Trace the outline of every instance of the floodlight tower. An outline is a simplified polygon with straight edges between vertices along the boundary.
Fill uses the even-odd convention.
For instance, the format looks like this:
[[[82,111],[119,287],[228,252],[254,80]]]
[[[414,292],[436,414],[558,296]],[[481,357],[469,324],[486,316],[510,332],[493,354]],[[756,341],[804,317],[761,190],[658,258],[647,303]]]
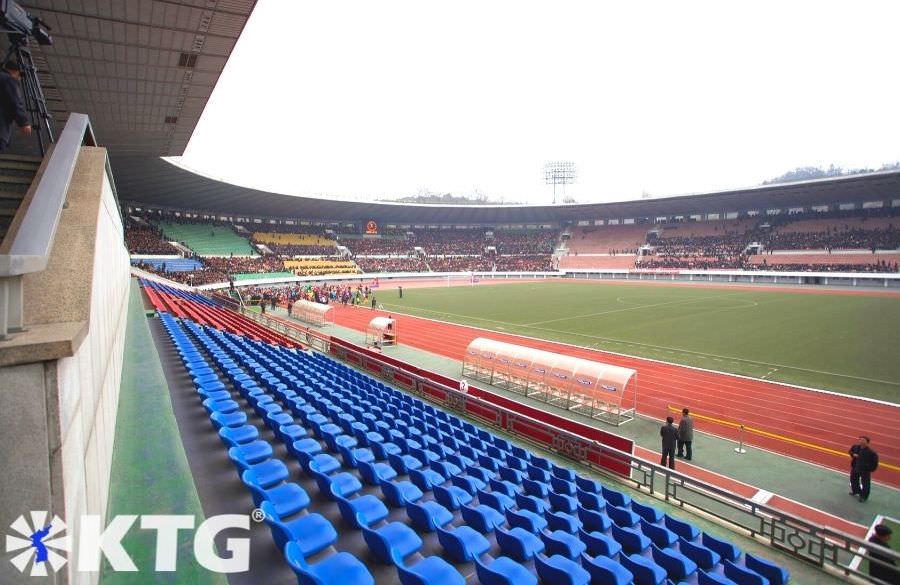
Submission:
[[[556,204],[556,185],[562,185],[562,191],[564,196],[565,190],[565,185],[574,183],[576,176],[576,170],[575,163],[570,161],[554,161],[544,164],[544,170],[545,184],[553,184],[553,204]]]

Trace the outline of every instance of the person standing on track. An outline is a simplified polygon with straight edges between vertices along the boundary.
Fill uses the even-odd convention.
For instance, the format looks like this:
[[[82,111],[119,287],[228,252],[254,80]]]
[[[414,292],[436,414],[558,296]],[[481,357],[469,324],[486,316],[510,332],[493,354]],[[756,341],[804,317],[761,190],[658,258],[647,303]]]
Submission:
[[[879,461],[877,452],[870,448],[870,438],[866,436],[860,436],[858,443],[852,446],[849,451],[851,459],[851,469],[850,478],[851,488],[850,495],[854,496],[858,496],[860,502],[865,502],[869,497],[871,481],[871,473],[877,469]]]
[[[692,417],[690,417],[688,408],[684,408],[682,412],[682,417],[679,423],[678,428],[677,457],[683,457],[689,461],[692,459],[693,423]],[[685,455],[686,448],[686,457]]]
[[[666,420],[666,425],[662,426],[660,430],[662,455],[660,465],[668,465],[669,468],[675,469],[675,451],[678,440],[678,429],[673,425],[674,421],[673,417],[669,416]]]

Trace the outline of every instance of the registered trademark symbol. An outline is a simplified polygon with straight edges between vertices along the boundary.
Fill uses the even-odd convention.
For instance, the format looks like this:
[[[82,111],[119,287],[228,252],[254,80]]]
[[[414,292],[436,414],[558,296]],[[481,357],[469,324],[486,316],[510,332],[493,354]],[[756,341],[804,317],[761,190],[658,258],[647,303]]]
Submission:
[[[255,522],[260,523],[264,521],[266,516],[265,512],[258,508],[251,511],[251,517]]]

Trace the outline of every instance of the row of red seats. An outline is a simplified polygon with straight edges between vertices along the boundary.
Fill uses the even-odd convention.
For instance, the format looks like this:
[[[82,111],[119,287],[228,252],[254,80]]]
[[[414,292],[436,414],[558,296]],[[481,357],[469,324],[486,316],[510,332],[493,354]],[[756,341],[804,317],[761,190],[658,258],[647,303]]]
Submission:
[[[294,348],[302,345],[282,335],[271,331],[249,318],[226,308],[207,305],[161,290],[155,290],[146,286],[144,290],[153,306],[159,311],[167,312],[179,318],[188,318],[204,325],[208,325],[220,330],[247,337],[253,340],[273,344]]]

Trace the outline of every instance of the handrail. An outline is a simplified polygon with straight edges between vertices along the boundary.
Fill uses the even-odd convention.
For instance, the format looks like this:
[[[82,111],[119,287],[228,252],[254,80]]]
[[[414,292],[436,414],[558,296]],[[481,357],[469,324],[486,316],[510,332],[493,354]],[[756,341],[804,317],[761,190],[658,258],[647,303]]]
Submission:
[[[8,254],[0,255],[0,277],[14,276],[43,270],[47,264],[66,197],[82,144],[96,145],[88,116],[84,114],[72,113],[52,152],[35,191],[34,195],[16,232]]]
[[[11,232],[5,238],[12,238],[8,253],[0,254],[0,340],[8,339],[8,333],[24,330],[24,304],[23,274],[43,271],[47,266],[73,174],[78,161],[80,150],[83,144],[96,145],[88,115],[71,113],[59,140],[44,161],[37,183],[32,185],[29,195],[23,203],[16,215]]]

